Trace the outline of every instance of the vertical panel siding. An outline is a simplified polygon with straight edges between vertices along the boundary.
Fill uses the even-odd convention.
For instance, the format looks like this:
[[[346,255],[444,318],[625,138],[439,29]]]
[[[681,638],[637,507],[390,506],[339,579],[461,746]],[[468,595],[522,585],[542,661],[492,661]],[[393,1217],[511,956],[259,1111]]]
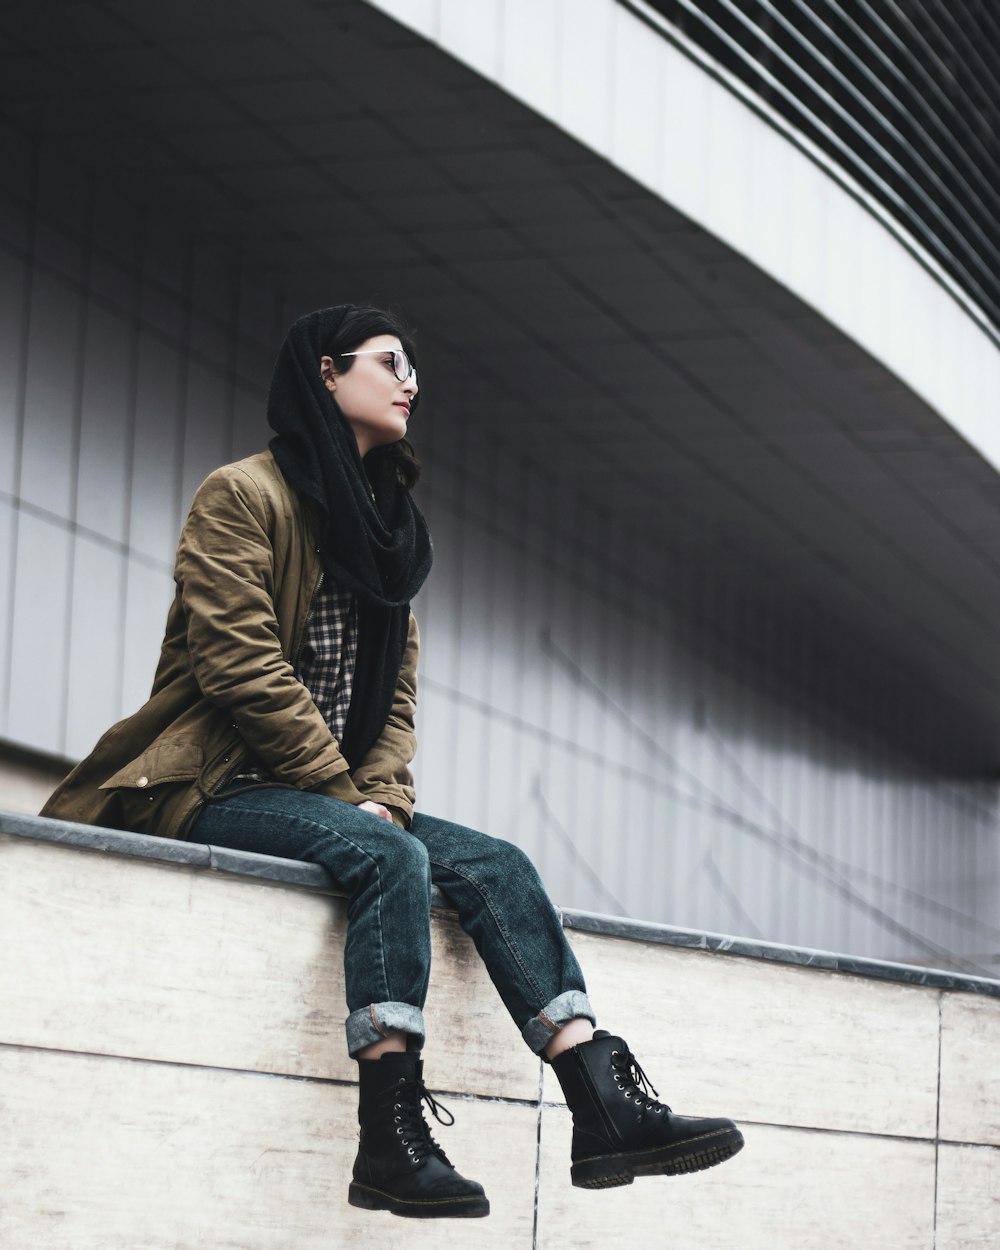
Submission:
[[[809,640],[816,621],[791,629],[746,602],[702,561],[699,521],[678,509],[675,551],[651,550],[638,525],[583,502],[529,445],[506,450],[475,423],[474,390],[443,380],[412,431],[429,470],[420,496],[436,537],[436,574],[416,605],[424,639],[417,771],[423,807],[489,829],[527,848],[561,904],[885,957],[935,962],[997,950],[999,920],[983,913],[998,876],[996,787],[928,776],[835,710],[837,674],[823,672]],[[238,257],[208,255],[189,235],[100,186],[93,190],[92,234],[23,196],[0,201],[0,346],[0,733],[12,741],[75,756],[147,694],[172,588],[171,565],[178,528],[194,486],[215,464],[265,445],[264,397],[275,346],[300,302],[261,285]],[[795,682],[770,677],[780,657],[795,657]],[[59,191],[59,170],[42,161],[49,196]],[[12,149],[27,169],[31,158],[15,140]]]
[[[29,747],[62,752],[66,709],[67,647],[70,634],[69,599],[72,550],[72,537],[67,527],[24,510],[18,518],[16,543],[8,583],[15,608],[10,640],[11,655],[8,704],[8,734]]]
[[[261,394],[278,330],[274,292],[249,294],[235,316],[233,260],[223,248],[201,253],[180,226],[82,174],[6,126],[0,132],[8,177],[0,203],[0,586],[0,735],[47,752],[81,755],[107,724],[138,705],[147,695],[173,585],[171,571],[179,524],[195,487],[215,465],[262,447],[265,433]],[[239,374],[239,362],[253,363],[253,373]]]
[[[0,409],[4,414],[4,420],[0,424],[0,491],[10,494],[15,489],[19,452],[18,448],[19,432],[18,414],[21,406],[23,344],[26,326],[23,313],[24,289],[27,278],[25,265],[19,257],[0,249],[0,289],[3,293],[0,303]]]
[[[884,738],[846,722],[833,706],[834,675],[816,674],[811,649],[704,575],[675,580],[658,592],[634,576],[620,594],[616,570],[661,565],[634,532],[587,514],[557,480],[520,463],[491,463],[490,476],[504,488],[491,492],[480,468],[483,453],[464,434],[456,441],[441,414],[419,443],[427,463],[452,462],[460,443],[467,458],[463,472],[435,472],[426,499],[434,524],[437,558],[433,583],[418,606],[424,637],[424,700],[417,783],[427,806],[473,824],[486,816],[488,827],[527,846],[560,903],[791,942],[943,963],[962,951],[995,950],[999,932],[974,911],[978,900],[967,876],[976,862],[996,876],[996,791],[933,778],[887,750]],[[809,696],[794,702],[764,675],[738,661],[719,639],[694,647],[686,620],[700,597],[706,618],[757,631],[761,657],[798,648],[798,681]],[[948,897],[954,915],[933,902]]]
[[[17,510],[7,498],[0,496],[0,592],[4,596],[0,606],[0,735],[8,736],[9,706],[9,687],[13,655],[11,640],[14,607],[13,602],[13,572],[15,560]]]
[[[85,530],[98,535],[115,544],[125,543],[128,508],[131,431],[128,416],[131,401],[130,380],[129,323],[124,317],[91,299],[87,314],[88,333],[82,380],[80,441],[75,488],[76,500],[75,521]]]
[[[57,516],[66,513],[72,492],[75,425],[77,345],[81,310],[78,289],[47,273],[36,272],[32,278],[25,380],[25,409],[31,418],[25,422],[19,466],[19,492],[23,500]]]

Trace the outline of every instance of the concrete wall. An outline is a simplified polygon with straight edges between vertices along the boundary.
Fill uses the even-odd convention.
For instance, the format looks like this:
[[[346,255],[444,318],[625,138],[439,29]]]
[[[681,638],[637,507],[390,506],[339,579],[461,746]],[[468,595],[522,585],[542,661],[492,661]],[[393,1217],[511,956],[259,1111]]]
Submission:
[[[10,812],[32,814],[38,812],[49,795],[68,770],[66,762],[55,757],[46,758],[31,752],[8,749],[0,751],[0,807]]]
[[[345,1186],[356,1143],[354,1068],[344,1052],[341,956],[345,902],[323,890],[315,867],[54,824],[43,832],[0,816],[0,1193],[0,1242],[6,1250],[308,1250],[312,1247],[454,1246],[454,1250],[669,1245],[677,1250],[875,1250],[978,1250],[1000,1239],[1000,1000],[995,983],[971,992],[874,978],[670,945],[697,938],[648,927],[628,940],[570,927],[602,1023],[624,1033],[664,1097],[680,1112],[733,1115],[745,1129],[746,1148],[735,1160],[707,1173],[599,1193],[573,1190],[568,1172],[570,1122],[557,1085],[518,1040],[465,936],[445,912],[434,913],[435,969],[428,1008],[427,1080],[455,1111],[457,1126],[440,1134],[458,1167],[484,1182],[494,1204],[491,1219],[473,1224],[409,1223],[348,1208]]]

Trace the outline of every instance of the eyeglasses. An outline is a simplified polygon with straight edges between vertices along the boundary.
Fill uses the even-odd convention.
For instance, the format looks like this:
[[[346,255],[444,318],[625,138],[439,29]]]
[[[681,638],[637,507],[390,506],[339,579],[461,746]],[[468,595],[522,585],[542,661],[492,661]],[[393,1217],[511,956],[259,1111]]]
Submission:
[[[398,381],[405,382],[412,376],[415,386],[417,382],[417,374],[406,353],[400,349],[370,349],[363,351],[344,353],[339,353],[340,356],[358,356],[370,354],[391,355],[394,373]]]

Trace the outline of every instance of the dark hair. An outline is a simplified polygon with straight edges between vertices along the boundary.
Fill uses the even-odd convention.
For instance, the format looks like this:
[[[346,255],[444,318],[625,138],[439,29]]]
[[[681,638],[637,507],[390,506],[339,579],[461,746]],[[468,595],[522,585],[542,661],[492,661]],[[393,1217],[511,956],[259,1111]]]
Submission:
[[[347,373],[354,364],[356,358],[342,355],[374,337],[387,334],[397,336],[412,365],[417,366],[413,333],[396,314],[369,305],[351,306],[344,316],[338,328],[324,348],[324,353],[335,359],[338,372]],[[372,450],[369,455],[394,462],[400,481],[409,491],[415,486],[420,476],[420,466],[411,443],[405,438],[395,442]],[[411,402],[411,411],[415,410],[419,399],[419,392]]]

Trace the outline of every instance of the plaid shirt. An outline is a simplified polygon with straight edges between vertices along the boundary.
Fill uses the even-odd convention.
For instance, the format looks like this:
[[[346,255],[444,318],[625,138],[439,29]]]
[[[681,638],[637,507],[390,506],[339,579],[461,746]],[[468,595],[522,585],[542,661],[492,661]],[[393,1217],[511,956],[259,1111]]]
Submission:
[[[327,581],[316,594],[299,659],[297,677],[309,690],[338,744],[345,729],[352,691],[358,640],[358,615],[353,594]]]
[[[302,646],[296,675],[309,691],[338,744],[344,732],[352,691],[358,640],[358,614],[353,594],[326,581],[316,593]],[[273,780],[272,775],[252,758],[227,784],[245,784]]]

